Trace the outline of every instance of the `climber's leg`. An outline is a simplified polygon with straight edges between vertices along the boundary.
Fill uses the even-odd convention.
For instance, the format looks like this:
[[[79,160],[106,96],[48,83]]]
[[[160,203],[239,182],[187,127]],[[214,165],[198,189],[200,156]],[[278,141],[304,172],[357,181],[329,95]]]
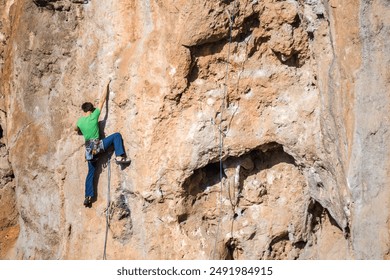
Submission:
[[[114,145],[115,155],[118,156],[124,156],[125,154],[122,137],[120,133],[115,133],[103,139],[104,150],[106,150],[112,145]]]
[[[96,161],[88,161],[88,173],[86,178],[85,187],[85,197],[94,197],[94,185],[93,187],[94,180],[94,176],[96,168]]]

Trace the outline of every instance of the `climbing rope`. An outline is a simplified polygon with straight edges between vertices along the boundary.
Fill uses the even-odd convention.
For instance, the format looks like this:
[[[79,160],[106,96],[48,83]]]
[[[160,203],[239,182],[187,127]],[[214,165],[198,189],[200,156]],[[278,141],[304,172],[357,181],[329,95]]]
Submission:
[[[105,236],[104,245],[103,256],[103,260],[107,260],[106,251],[107,246],[107,242],[108,232],[110,224],[110,217],[111,213],[110,208],[111,210],[110,192],[110,188],[111,172],[111,166],[110,161],[111,155],[109,155],[107,163],[108,176],[107,195],[107,207],[105,211],[106,213],[106,223]]]
[[[220,122],[218,126],[219,134],[219,158],[220,194],[220,207],[219,211],[216,235],[215,238],[215,242],[213,252],[213,259],[216,259],[217,247],[218,239],[220,228],[222,212],[224,183],[223,182],[224,177],[223,174],[223,141],[224,133],[222,127],[224,109],[227,103],[226,97],[227,98],[229,71],[230,58],[232,37],[232,32],[234,20],[234,12],[236,8],[236,0],[234,0],[232,12],[227,11],[228,15],[229,23],[229,32],[228,47],[228,51],[226,63],[226,70],[224,86],[222,103],[220,109]]]

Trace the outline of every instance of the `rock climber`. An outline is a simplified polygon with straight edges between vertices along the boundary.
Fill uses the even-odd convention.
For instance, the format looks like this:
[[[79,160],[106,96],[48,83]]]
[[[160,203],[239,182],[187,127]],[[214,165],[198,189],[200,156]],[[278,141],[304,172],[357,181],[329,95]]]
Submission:
[[[84,115],[78,119],[75,129],[76,131],[81,132],[85,139],[85,156],[88,163],[88,172],[85,183],[85,194],[84,207],[90,207],[94,196],[94,189],[93,184],[98,154],[107,150],[110,146],[114,146],[114,149],[116,157],[115,159],[118,164],[129,164],[130,162],[125,153],[121,134],[117,132],[101,140],[100,137],[98,121],[100,114],[109,92],[109,87],[110,81],[109,81],[103,92],[97,108],[94,108],[93,104],[89,102],[83,103],[81,107],[84,113]]]

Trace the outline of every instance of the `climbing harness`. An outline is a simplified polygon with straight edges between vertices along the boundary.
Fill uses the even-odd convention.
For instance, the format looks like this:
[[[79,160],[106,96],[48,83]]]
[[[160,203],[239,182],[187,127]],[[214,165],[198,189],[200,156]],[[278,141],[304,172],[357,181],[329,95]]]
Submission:
[[[212,257],[214,259],[216,259],[218,237],[219,235],[221,220],[223,200],[223,190],[224,186],[223,181],[224,178],[223,173],[223,141],[224,133],[222,127],[224,109],[227,103],[228,80],[231,48],[232,36],[232,31],[234,20],[234,11],[236,8],[236,0],[234,0],[233,4],[232,15],[228,10],[227,12],[229,20],[229,32],[228,49],[228,53],[226,63],[226,72],[224,86],[222,103],[220,109],[220,121],[218,126],[219,134],[219,158],[220,194],[220,206],[218,218],[217,228],[215,238],[215,242]]]
[[[90,139],[85,142],[85,157],[87,161],[89,161],[93,160],[95,156],[104,151],[104,148],[103,141],[99,139]]]

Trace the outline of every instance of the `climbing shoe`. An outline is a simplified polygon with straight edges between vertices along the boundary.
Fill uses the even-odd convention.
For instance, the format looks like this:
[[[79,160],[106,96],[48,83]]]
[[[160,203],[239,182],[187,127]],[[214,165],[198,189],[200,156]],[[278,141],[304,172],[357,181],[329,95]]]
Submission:
[[[84,205],[86,207],[91,207],[92,201],[92,197],[88,196],[86,198],[85,196]]]
[[[131,162],[132,161],[125,156],[119,156],[115,158],[116,163],[119,164],[130,164]]]

